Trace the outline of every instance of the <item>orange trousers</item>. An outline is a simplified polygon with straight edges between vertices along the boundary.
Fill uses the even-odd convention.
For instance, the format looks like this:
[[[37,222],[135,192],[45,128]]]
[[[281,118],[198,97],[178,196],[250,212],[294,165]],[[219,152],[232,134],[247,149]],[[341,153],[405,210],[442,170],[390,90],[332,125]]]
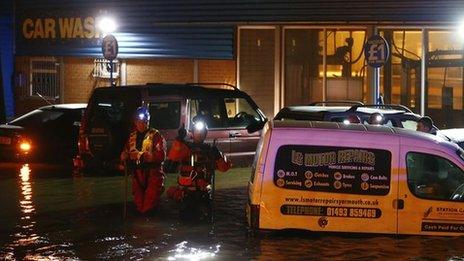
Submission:
[[[155,208],[159,205],[161,195],[164,190],[164,174],[156,169],[136,169],[132,178],[132,189],[134,200],[137,210],[141,213],[146,213]]]

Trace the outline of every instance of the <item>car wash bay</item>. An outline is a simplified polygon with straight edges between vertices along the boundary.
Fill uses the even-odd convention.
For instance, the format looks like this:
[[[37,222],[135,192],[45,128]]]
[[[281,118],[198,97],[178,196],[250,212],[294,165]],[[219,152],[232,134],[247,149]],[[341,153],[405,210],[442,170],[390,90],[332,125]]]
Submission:
[[[74,175],[71,170],[58,166],[38,164],[9,164],[0,165],[0,199],[2,206],[0,213],[0,259],[41,259],[45,258],[72,259],[122,258],[120,259],[158,258],[170,260],[200,259],[213,257],[220,259],[296,259],[300,258],[355,259],[366,257],[377,259],[409,258],[414,259],[464,259],[464,238],[428,237],[410,237],[322,234],[314,234],[294,231],[253,235],[246,228],[244,206],[246,202],[246,186],[250,172],[250,168],[238,168],[217,176],[216,207],[216,218],[214,224],[192,224],[179,221],[176,205],[163,196],[162,204],[157,213],[147,216],[138,216],[129,200],[127,219],[123,220],[124,184],[124,177],[120,175],[95,175],[91,173],[84,176]],[[168,176],[167,186],[174,183],[174,176]]]

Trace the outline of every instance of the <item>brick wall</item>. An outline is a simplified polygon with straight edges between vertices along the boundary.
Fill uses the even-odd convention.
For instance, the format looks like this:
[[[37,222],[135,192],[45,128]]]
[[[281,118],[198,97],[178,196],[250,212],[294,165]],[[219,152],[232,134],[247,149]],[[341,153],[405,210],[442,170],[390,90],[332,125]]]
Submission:
[[[64,84],[61,86],[64,86],[62,101],[64,103],[76,103],[87,102],[90,96],[93,89],[97,87],[109,85],[109,79],[101,79],[93,77],[94,59],[90,58],[86,58],[64,57]]]
[[[228,83],[236,86],[236,64],[235,60],[200,60],[198,64],[199,70],[198,75],[199,82],[212,83]]]
[[[176,83],[186,83],[193,82],[194,78],[194,61],[185,59],[126,59],[127,81],[127,85],[145,84],[149,82]],[[83,103],[87,102],[94,88],[109,85],[109,80],[105,79],[93,78],[94,58],[68,57],[63,57],[61,66],[64,78],[62,84],[61,101],[57,100],[57,102],[70,103]],[[23,80],[20,86],[15,86],[15,95],[16,115],[22,114],[38,107],[46,105],[46,102],[39,98],[29,96],[30,82],[29,84],[30,57],[16,57],[16,72],[21,72],[23,76]],[[224,82],[236,85],[236,62],[232,60],[199,60],[198,65],[199,82]],[[117,82],[119,84],[120,77]]]
[[[193,67],[194,65],[193,60],[171,59],[158,59],[154,60],[150,59],[129,59],[126,61],[127,65],[127,85],[144,84],[149,82],[158,83],[187,83],[193,81]]]

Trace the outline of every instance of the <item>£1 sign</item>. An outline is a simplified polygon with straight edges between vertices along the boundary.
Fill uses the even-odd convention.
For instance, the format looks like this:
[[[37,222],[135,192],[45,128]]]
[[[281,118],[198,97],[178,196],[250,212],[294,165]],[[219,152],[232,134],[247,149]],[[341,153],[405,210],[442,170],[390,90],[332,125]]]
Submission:
[[[372,67],[377,68],[383,66],[388,60],[390,54],[389,47],[387,42],[384,38],[379,35],[375,35],[370,37],[367,41],[364,46],[364,54],[368,65]]]
[[[117,57],[118,51],[118,43],[116,39],[113,35],[109,34],[103,38],[102,45],[102,52],[105,59],[109,60],[113,60]]]

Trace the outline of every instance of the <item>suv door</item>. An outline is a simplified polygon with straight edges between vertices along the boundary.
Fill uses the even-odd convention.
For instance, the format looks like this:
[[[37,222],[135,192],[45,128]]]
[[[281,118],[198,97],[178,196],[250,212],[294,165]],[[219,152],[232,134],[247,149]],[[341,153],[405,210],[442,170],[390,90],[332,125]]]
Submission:
[[[208,128],[208,132],[207,141],[211,142],[215,139],[218,148],[230,158],[235,166],[240,165],[250,165],[252,161],[260,135],[259,131],[249,134],[246,128],[249,124],[264,121],[263,115],[259,113],[255,106],[245,97],[235,97],[232,95],[211,96],[204,98],[194,99],[190,100],[190,124],[197,115],[202,115]]]
[[[257,121],[262,121],[262,118],[258,111],[254,109],[249,101],[243,97],[224,97],[222,100],[226,109],[227,115],[226,119],[227,123],[230,141],[230,152],[229,157],[233,157],[235,164],[244,165],[249,165],[254,154],[260,137],[260,132],[248,133],[246,127],[250,124]]]
[[[455,160],[445,153],[438,151],[433,151],[408,145],[401,148],[401,156],[402,166],[406,166],[406,173],[402,173],[407,176],[406,182],[401,182],[399,186],[399,200],[404,202],[404,209],[400,209],[398,213],[398,227],[399,233],[404,234],[448,235],[464,235],[464,166],[461,161]]]

